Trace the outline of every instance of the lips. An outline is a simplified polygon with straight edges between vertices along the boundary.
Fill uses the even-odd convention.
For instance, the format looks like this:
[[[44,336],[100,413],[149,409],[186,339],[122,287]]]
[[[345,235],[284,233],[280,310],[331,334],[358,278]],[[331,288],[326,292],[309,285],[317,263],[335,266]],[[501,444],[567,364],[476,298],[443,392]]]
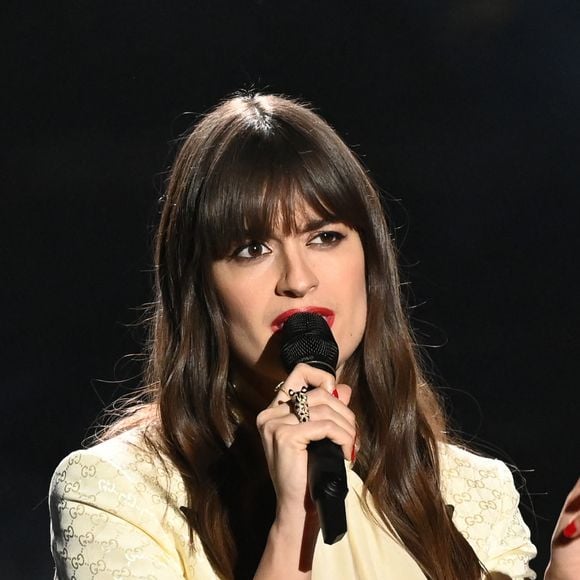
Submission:
[[[289,317],[299,312],[308,312],[318,314],[325,318],[325,320],[331,329],[335,318],[335,314],[331,309],[315,306],[299,309],[293,309],[283,312],[272,321],[271,325],[273,332],[278,332],[284,325],[284,324]]]

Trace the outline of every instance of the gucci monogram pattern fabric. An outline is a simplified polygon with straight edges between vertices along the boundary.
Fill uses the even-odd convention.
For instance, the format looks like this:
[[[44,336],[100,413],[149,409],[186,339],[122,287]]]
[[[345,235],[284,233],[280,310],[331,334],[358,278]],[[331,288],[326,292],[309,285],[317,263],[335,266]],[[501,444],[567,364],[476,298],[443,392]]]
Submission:
[[[511,472],[503,462],[480,457],[454,446],[443,446],[441,456],[442,493],[447,503],[454,507],[452,520],[490,571],[501,572],[511,578],[536,578],[535,574],[529,567],[529,561],[536,556],[536,549],[530,541],[530,533],[519,512],[519,495],[515,489]]]
[[[180,507],[187,505],[185,489],[179,473],[144,444],[140,431],[134,430],[86,450],[73,452],[59,464],[51,481],[49,504],[51,516],[51,547],[56,566],[55,580],[121,580],[127,578],[145,580],[206,580],[217,579],[197,539],[190,545],[188,528]],[[453,520],[489,570],[503,573],[513,579],[536,578],[527,564],[535,555],[535,549],[518,509],[519,498],[509,469],[499,461],[482,458],[456,447],[443,445],[441,449],[443,489],[446,502],[454,506]],[[390,580],[426,578],[398,540],[372,521],[361,509],[363,485],[359,477],[348,468],[347,514],[349,531],[343,540],[329,547],[319,538],[316,549],[312,574],[313,580],[332,579]]]

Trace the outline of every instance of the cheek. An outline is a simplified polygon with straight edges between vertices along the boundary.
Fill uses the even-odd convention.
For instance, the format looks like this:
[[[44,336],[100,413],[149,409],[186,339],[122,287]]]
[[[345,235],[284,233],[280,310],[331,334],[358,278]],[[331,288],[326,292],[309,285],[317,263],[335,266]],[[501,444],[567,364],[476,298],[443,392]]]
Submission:
[[[364,255],[361,247],[359,259],[354,262],[347,274],[353,282],[350,286],[352,304],[357,305],[354,310],[357,314],[357,319],[362,316],[363,320],[366,320],[367,299],[366,278]]]
[[[255,357],[254,352],[260,345],[263,337],[259,336],[260,327],[259,323],[260,315],[260,306],[263,302],[255,291],[245,291],[243,286],[235,285],[234,287],[222,288],[221,300],[227,325],[227,330],[230,344],[235,353],[243,359]]]
[[[357,304],[355,325],[356,327],[355,334],[356,332],[357,345],[362,340],[366,326],[367,314],[367,290],[365,264],[363,254],[356,268],[356,279],[358,282],[355,286],[355,292],[354,303]]]
[[[247,337],[252,326],[250,313],[252,312],[252,308],[243,295],[238,295],[230,296],[227,301],[224,301],[224,313],[226,320],[230,340],[234,343],[243,336]]]
[[[225,317],[227,322],[231,325],[241,319],[244,312],[242,306],[244,302],[243,297],[239,293],[232,290],[229,290],[222,294],[222,303]]]
[[[343,288],[342,300],[343,306],[346,310],[345,322],[345,326],[341,329],[344,343],[342,346],[344,351],[341,357],[347,358],[351,355],[361,342],[365,332],[367,315],[367,297],[364,258],[361,258],[352,262],[342,273],[342,282],[338,283],[336,287]],[[345,284],[345,280],[349,280],[350,284]]]
[[[353,305],[349,333],[351,339],[355,344],[354,349],[362,339],[366,326],[367,312],[367,308],[366,285],[364,284],[358,287],[353,298]]]

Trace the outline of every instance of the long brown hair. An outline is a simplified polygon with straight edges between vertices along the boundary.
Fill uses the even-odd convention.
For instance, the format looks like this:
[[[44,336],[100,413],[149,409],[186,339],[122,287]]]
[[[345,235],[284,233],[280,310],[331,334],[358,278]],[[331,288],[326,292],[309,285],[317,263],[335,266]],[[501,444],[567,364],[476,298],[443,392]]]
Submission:
[[[365,254],[368,313],[364,339],[345,365],[341,381],[353,386],[352,407],[359,423],[361,446],[355,466],[381,517],[381,524],[394,531],[428,577],[437,580],[481,578],[482,568],[475,554],[449,517],[440,491],[438,445],[444,438],[444,417],[437,398],[421,372],[419,358],[402,301],[396,256],[379,195],[359,161],[326,122],[304,105],[280,96],[253,95],[231,98],[206,115],[183,142],[170,174],[155,247],[156,297],[152,319],[148,376],[150,409],[159,419],[159,440],[163,451],[182,474],[189,497],[188,525],[199,538],[216,573],[225,579],[238,575],[238,548],[231,530],[232,514],[222,495],[224,472],[219,468],[236,436],[237,423],[229,400],[228,379],[231,362],[225,319],[210,278],[211,262],[226,255],[235,243],[251,237],[265,239],[279,219],[291,230],[297,203],[304,202],[323,218],[346,223],[360,234]],[[137,414],[125,424],[139,422]]]

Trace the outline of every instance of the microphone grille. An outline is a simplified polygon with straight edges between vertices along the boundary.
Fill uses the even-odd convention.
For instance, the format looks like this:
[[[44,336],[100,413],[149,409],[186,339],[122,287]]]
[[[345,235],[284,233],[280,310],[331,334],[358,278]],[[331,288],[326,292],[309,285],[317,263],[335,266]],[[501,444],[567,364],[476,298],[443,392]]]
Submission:
[[[298,363],[322,363],[320,367],[334,374],[338,360],[339,351],[338,346],[326,321],[321,315],[309,312],[299,312],[288,318],[281,331],[281,359],[286,371],[290,373]]]

